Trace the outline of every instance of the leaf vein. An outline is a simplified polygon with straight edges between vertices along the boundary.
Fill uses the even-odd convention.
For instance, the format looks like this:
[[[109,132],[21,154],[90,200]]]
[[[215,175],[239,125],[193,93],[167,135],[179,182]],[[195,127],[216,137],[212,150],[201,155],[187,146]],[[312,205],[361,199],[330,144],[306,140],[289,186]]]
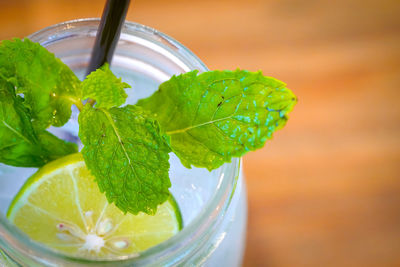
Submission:
[[[112,118],[109,112],[103,109],[98,109],[100,110],[104,113],[108,121],[109,121],[114,133],[115,134],[122,149],[126,158],[127,158],[129,165],[131,170],[135,176],[136,177],[138,177],[136,171],[132,165],[132,163],[131,159],[128,154],[126,150],[121,137],[115,124],[114,123]],[[122,195],[123,199],[127,202],[129,202],[125,193],[126,192],[127,182],[126,176],[124,177],[123,178],[123,187],[124,189]],[[140,182],[139,181],[140,191],[142,190],[142,186]]]
[[[7,123],[4,120],[2,121],[5,126],[6,127],[17,135],[28,143],[32,144],[34,144],[23,135]]]
[[[219,156],[224,157],[224,155],[219,152],[214,150],[209,147],[208,147],[202,142],[193,135],[191,134],[187,131],[186,134],[187,134],[193,138],[193,140],[195,140],[197,142],[202,146],[207,149],[211,152],[212,152],[218,155]]]

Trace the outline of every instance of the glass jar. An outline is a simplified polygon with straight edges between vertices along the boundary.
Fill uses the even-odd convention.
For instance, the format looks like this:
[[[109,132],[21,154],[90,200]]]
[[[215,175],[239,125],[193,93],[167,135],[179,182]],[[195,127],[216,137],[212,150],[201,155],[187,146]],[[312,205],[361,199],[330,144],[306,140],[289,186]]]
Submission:
[[[211,172],[198,168],[187,169],[182,166],[176,156],[171,153],[171,166],[170,175],[172,184],[171,191],[175,197],[181,210],[185,226],[179,233],[168,240],[133,257],[128,255],[110,260],[96,260],[67,256],[44,246],[31,240],[7,220],[5,216],[6,208],[23,183],[37,169],[29,168],[18,168],[0,165],[0,264],[30,266],[85,266],[89,265],[104,266],[177,266],[181,265],[224,266],[240,266],[244,250],[247,215],[247,210],[245,184],[240,171],[240,160],[236,159]],[[112,71],[133,87],[128,92],[128,103],[133,104],[139,99],[151,95],[157,88],[159,84],[174,75],[197,69],[201,72],[209,69],[190,51],[172,38],[154,29],[136,23],[126,22],[124,26],[113,58]],[[81,19],[67,22],[48,27],[28,37],[33,41],[38,42],[52,52],[65,63],[83,80],[99,23],[99,19]],[[71,120],[61,128],[51,128],[50,131],[60,137],[79,143],[77,117],[77,110],[73,110]]]

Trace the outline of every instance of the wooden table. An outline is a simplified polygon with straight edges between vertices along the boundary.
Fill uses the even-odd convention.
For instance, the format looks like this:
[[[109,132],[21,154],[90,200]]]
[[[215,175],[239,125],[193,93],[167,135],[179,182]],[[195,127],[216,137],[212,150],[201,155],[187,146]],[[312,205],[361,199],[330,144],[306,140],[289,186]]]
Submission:
[[[296,1],[292,0],[272,1],[250,0],[246,1],[224,0],[217,1],[137,0],[132,3],[127,19],[152,26],[178,39],[198,55],[212,69],[236,69],[263,70],[265,74],[281,79],[298,95],[299,101],[286,127],[275,135],[274,140],[263,149],[245,156],[244,165],[249,197],[249,215],[247,245],[244,266],[400,266],[400,63],[400,2],[396,0],[381,0]],[[21,37],[51,24],[76,18],[100,16],[104,1],[76,0],[60,1],[26,0],[22,1],[0,1],[0,39]]]

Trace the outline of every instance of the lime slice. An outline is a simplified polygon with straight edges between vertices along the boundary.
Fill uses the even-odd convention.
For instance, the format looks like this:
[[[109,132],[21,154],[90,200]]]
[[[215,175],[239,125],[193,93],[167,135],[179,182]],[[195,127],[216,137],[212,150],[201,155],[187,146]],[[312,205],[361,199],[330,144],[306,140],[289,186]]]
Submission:
[[[178,232],[182,227],[182,221],[180,211],[173,197],[158,207],[158,211],[154,216],[141,213],[137,215],[124,214],[113,204],[109,204],[104,196],[99,190],[93,176],[89,172],[85,165],[82,155],[78,153],[61,158],[46,165],[31,177],[27,181],[12,202],[7,214],[8,218],[31,238],[52,248],[76,256],[91,256],[105,258],[116,256],[136,254],[166,240]]]

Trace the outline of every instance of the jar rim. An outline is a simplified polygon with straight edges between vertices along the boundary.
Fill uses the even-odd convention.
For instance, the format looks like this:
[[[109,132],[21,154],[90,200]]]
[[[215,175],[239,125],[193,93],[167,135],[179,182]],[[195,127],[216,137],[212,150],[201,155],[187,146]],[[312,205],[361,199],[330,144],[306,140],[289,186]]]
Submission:
[[[41,244],[33,241],[8,221],[3,214],[0,214],[0,247],[11,255],[15,253],[29,253],[38,260],[44,256],[52,259],[56,261],[60,260],[71,263],[94,264],[110,265],[118,263],[123,264],[138,264],[155,263],[154,259],[161,262],[174,260],[177,263],[189,257],[194,253],[211,238],[222,220],[234,193],[239,174],[240,163],[240,159],[234,157],[231,163],[227,163],[219,168],[218,183],[217,187],[210,199],[192,221],[179,232],[169,239],[142,252],[137,257],[123,256],[111,259],[101,259],[76,257],[60,253]],[[132,35],[139,32],[145,34],[146,37],[157,36],[158,40],[154,38],[150,41],[157,45],[161,45],[170,52],[176,54],[181,57],[188,58],[195,61],[200,71],[207,71],[208,69],[200,59],[187,48],[177,41],[169,36],[150,27],[137,23],[126,21],[122,29],[122,34]],[[77,28],[87,26],[97,28],[100,20],[97,18],[90,18],[86,19],[80,19],[63,22],[42,29],[28,36],[33,41],[44,39],[52,41],[49,35],[69,30],[72,28]],[[13,244],[10,248],[8,244]]]

